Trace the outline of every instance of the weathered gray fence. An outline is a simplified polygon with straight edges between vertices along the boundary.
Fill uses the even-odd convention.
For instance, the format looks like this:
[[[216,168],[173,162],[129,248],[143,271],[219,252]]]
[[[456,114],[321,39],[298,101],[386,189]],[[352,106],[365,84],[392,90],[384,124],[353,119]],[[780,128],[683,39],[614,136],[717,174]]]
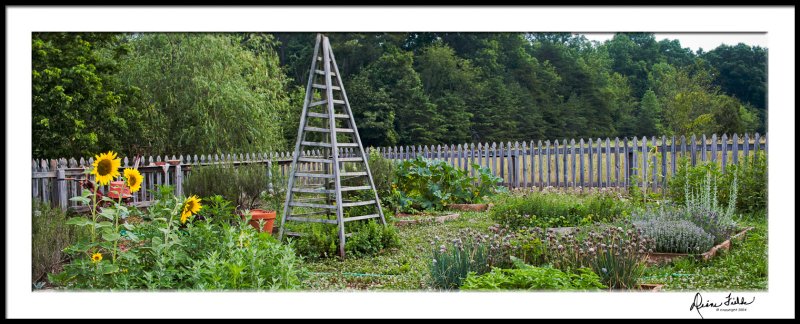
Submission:
[[[476,143],[452,145],[383,147],[377,149],[384,157],[395,160],[413,159],[418,156],[445,161],[453,166],[468,170],[474,175],[473,164],[489,168],[493,174],[502,178],[504,185],[510,188],[543,187],[628,187],[633,184],[653,190],[663,190],[668,179],[676,170],[678,160],[685,157],[694,165],[703,161],[714,161],[724,169],[730,164],[737,164],[745,157],[754,155],[759,150],[768,151],[767,136],[756,135],[711,136],[630,138],[565,140],[493,143]],[[153,200],[153,189],[158,185],[167,184],[174,185],[178,194],[182,194],[182,181],[191,171],[192,166],[219,163],[247,164],[256,163],[269,165],[277,163],[281,177],[289,175],[292,152],[270,153],[149,157],[140,163],[138,169],[143,176],[142,190],[134,194],[135,205],[146,206]],[[32,160],[32,198],[66,209],[77,205],[68,199],[81,193],[79,180],[84,179],[84,170],[92,168],[93,158],[62,160]],[[319,171],[326,166],[322,163],[299,163],[298,170]],[[351,148],[342,148],[340,156],[353,156],[356,152]],[[132,167],[133,160],[126,157],[122,159],[122,168]],[[321,155],[319,151],[309,152],[304,155]],[[100,188],[103,193],[108,192],[108,185]],[[173,160],[175,165],[164,162]]]

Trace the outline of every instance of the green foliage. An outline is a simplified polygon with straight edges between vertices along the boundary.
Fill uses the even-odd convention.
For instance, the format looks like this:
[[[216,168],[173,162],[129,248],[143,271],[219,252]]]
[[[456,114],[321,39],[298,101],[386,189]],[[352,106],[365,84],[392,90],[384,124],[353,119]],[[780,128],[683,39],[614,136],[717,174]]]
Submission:
[[[183,188],[186,193],[193,195],[197,195],[204,198],[219,195],[228,201],[235,202],[238,207],[239,203],[239,194],[235,166],[224,164],[210,164],[208,165],[201,165],[193,166],[191,172],[184,179]]]
[[[736,207],[736,211],[750,213],[766,208],[767,202],[767,176],[766,155],[761,151],[754,155],[740,159],[739,164],[727,166],[727,170],[723,173],[718,164],[708,161],[699,163],[694,166],[690,165],[688,159],[681,160],[674,176],[669,179],[668,194],[669,199],[677,203],[685,203],[687,185],[689,192],[697,192],[705,190],[706,177],[710,177],[710,182],[714,182],[716,186],[716,191],[708,195],[715,195],[717,202],[730,201],[732,192],[736,192],[734,199]],[[736,187],[732,188],[735,182]]]
[[[215,195],[211,196],[208,196],[202,200],[204,204],[202,209],[200,210],[199,215],[209,222],[234,224],[239,221],[239,218],[235,216],[235,206],[221,195]]]
[[[488,263],[488,251],[487,246],[468,237],[465,242],[457,238],[450,243],[436,247],[437,242],[432,242],[433,250],[433,254],[430,266],[431,285],[437,289],[455,289],[461,286],[463,282],[467,277],[470,272],[478,275],[486,273],[490,271],[490,267]]]
[[[488,169],[473,165],[473,169],[477,170],[478,176],[474,177],[469,176],[467,171],[454,167],[442,160],[433,160],[417,157],[416,159],[403,161],[398,164],[396,186],[392,195],[397,208],[401,211],[428,210],[439,210],[449,204],[464,203],[479,203],[486,197],[505,191],[505,187],[499,186],[502,179],[492,175]]]
[[[577,229],[577,232],[564,235],[559,235],[553,232],[548,232],[545,239],[547,243],[546,262],[561,270],[567,270],[585,267],[589,268],[600,277],[603,283],[613,289],[634,289],[645,268],[644,263],[645,253],[652,252],[653,244],[652,239],[642,236],[640,232],[631,228],[626,230],[620,227],[598,224],[593,225],[596,230],[590,230],[587,234]]]
[[[469,274],[462,285],[461,290],[583,290],[597,290],[606,288],[597,275],[587,268],[579,268],[572,272],[566,272],[550,267],[535,267],[525,265],[517,269],[507,269],[493,268],[491,272],[479,276],[474,273]]]
[[[396,167],[394,161],[383,157],[378,150],[372,148],[369,152],[369,156],[368,160],[370,171],[372,175],[373,181],[379,197],[390,198],[392,191],[392,185],[396,179],[395,169]]]
[[[347,232],[354,233],[345,242],[345,254],[354,257],[364,257],[378,254],[388,249],[398,247],[400,243],[396,228],[390,225],[383,226],[372,220],[347,223]],[[338,255],[338,227],[325,224],[314,223],[304,227],[303,231],[305,235],[293,241],[299,254],[313,259],[334,257]]]
[[[152,152],[203,152],[220,153],[285,150],[283,121],[289,113],[288,81],[282,73],[274,50],[275,42],[271,35],[216,34],[212,33],[143,33],[128,36],[133,52],[120,63],[119,80],[123,84],[141,91],[141,99],[134,104],[148,108],[149,113],[141,117],[154,129],[153,135],[140,144],[151,147]]]
[[[131,107],[131,102],[139,98],[136,89],[119,83],[113,78],[120,68],[118,62],[124,58],[129,48],[121,34],[101,33],[37,33],[32,33],[32,117],[33,157],[70,157],[89,156],[98,151],[126,149],[147,134],[147,125],[139,118],[148,111],[143,107]]]
[[[102,210],[98,215],[111,221],[99,221],[82,218],[73,218],[67,223],[80,227],[88,226],[100,230],[100,235],[92,235],[92,241],[81,241],[65,249],[72,259],[62,272],[50,275],[50,282],[69,289],[146,289],[199,289],[206,290],[239,289],[272,290],[297,288],[304,273],[292,248],[279,243],[267,233],[259,233],[243,222],[237,226],[232,226],[226,222],[187,222],[182,228],[179,219],[183,204],[182,197],[167,196],[171,189],[164,189],[159,193],[160,199],[148,209],[146,218],[152,220],[136,225],[128,224],[118,225],[119,215],[128,212],[126,208],[118,204]],[[102,255],[102,260],[91,260],[94,254]],[[83,201],[90,198],[85,195],[76,198]]]
[[[582,196],[560,193],[529,192],[529,193],[509,195],[500,197],[490,211],[492,219],[503,225],[513,228],[530,227],[566,227],[590,224],[594,222],[608,222],[628,215],[630,207],[627,203],[610,194],[604,193],[586,195]]]
[[[236,202],[236,209],[252,209],[260,205],[259,199],[268,188],[269,179],[267,175],[267,170],[264,165],[257,163],[235,165],[222,163],[221,164],[199,165],[194,166],[191,173],[184,180],[184,189],[187,194],[203,197],[211,197],[215,195],[220,195],[226,200]],[[283,181],[280,177],[280,173],[272,172],[273,178],[273,188],[282,188]],[[273,193],[264,198],[273,198],[268,206],[275,207],[274,201],[279,197]]]
[[[733,179],[735,176],[737,185],[736,192],[736,210],[743,213],[753,213],[766,209],[768,201],[767,196],[768,183],[766,154],[762,151],[758,151],[754,156],[749,156],[739,161],[739,164],[733,165],[729,165],[723,177],[718,183],[718,193],[720,200],[725,201],[729,199],[728,195],[732,191],[728,188],[734,183]]]
[[[44,275],[54,270],[54,267],[67,260],[66,255],[61,251],[66,247],[75,243],[78,238],[87,234],[85,232],[66,224],[67,218],[67,214],[59,208],[54,208],[46,204],[34,201],[32,208],[32,280],[37,281],[43,279]]]
[[[655,242],[655,251],[666,253],[683,253],[698,254],[706,252],[713,246],[714,242],[713,236],[707,233],[701,228],[690,222],[685,220],[664,220],[656,218],[645,221],[635,222],[634,224],[642,231],[643,235],[652,238]]]
[[[396,228],[389,225],[383,226],[372,220],[365,222],[348,223],[348,229],[354,233],[352,236],[346,239],[345,248],[346,255],[357,257],[376,255],[382,251],[388,249],[398,247],[400,243]]]

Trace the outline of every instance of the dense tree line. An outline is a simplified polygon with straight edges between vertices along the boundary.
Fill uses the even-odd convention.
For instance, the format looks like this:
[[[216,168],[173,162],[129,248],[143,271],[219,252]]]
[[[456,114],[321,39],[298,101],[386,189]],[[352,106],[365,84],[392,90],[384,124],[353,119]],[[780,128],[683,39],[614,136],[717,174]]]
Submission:
[[[364,144],[375,146],[545,139],[766,131],[766,49],[739,44],[696,53],[674,40],[657,41],[652,33],[619,34],[604,43],[588,41],[585,37],[562,33],[337,33],[329,34]],[[33,154],[37,157],[76,156],[111,149],[130,154],[169,154],[288,149],[294,141],[314,43],[315,33],[244,33],[222,34],[151,33],[139,34],[81,33],[34,33],[33,38]]]

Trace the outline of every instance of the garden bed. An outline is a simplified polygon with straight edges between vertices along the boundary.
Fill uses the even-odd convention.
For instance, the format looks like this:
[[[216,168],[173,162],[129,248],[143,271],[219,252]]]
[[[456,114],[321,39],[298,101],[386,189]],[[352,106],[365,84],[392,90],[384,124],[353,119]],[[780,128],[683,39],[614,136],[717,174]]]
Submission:
[[[433,222],[444,223],[445,221],[457,219],[460,217],[460,214],[456,213],[440,215],[418,214],[405,214],[401,213],[396,215],[395,214],[396,219],[394,225],[399,227],[412,224],[427,223]]]
[[[480,212],[489,210],[492,206],[492,204],[451,204],[447,206],[449,210],[465,211],[469,211]]]
[[[693,256],[699,260],[707,261],[714,257],[719,250],[729,250],[731,245],[731,240],[737,239],[739,240],[745,238],[747,232],[754,228],[752,227],[747,227],[738,233],[732,236],[727,240],[713,247],[708,251],[701,254],[668,253],[648,253],[646,263],[653,265],[657,265],[669,263],[675,259],[685,257]]]

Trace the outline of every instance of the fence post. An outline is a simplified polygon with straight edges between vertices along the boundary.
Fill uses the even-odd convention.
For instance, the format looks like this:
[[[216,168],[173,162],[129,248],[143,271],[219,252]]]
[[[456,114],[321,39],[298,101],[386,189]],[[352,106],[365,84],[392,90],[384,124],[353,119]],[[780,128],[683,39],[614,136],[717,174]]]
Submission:
[[[62,210],[66,210],[68,206],[67,191],[67,184],[65,178],[65,169],[60,166],[57,170],[57,184],[56,189],[57,193],[56,194],[58,198],[59,206]]]
[[[183,175],[181,171],[181,165],[180,163],[176,165],[175,166],[175,179],[176,195],[180,197],[183,193],[182,186],[183,179]]]

